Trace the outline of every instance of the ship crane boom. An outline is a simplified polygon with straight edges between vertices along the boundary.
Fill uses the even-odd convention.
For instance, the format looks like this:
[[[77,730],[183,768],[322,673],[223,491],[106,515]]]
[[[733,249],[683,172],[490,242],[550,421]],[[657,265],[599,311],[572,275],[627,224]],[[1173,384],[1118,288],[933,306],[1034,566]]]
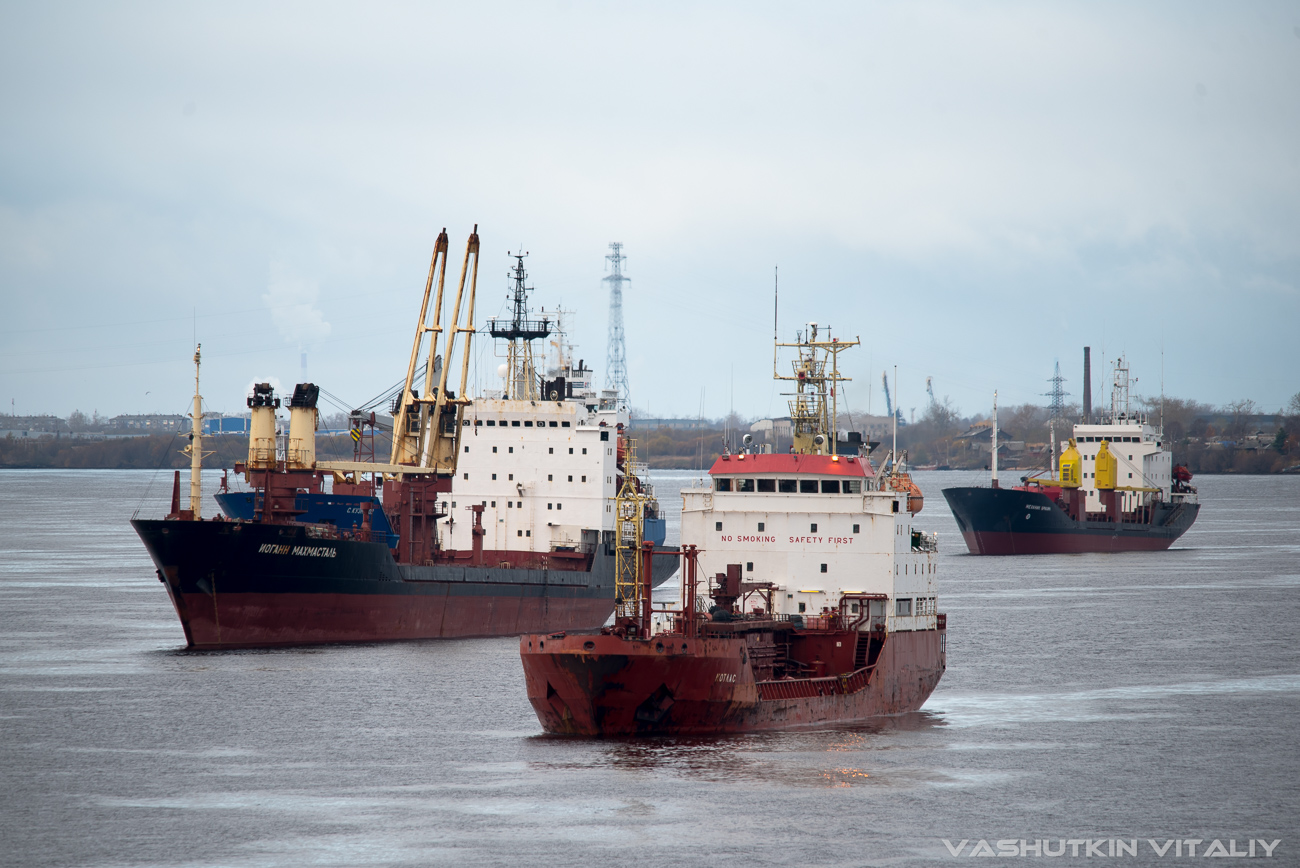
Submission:
[[[410,472],[433,472],[442,477],[455,474],[464,407],[470,402],[465,396],[474,328],[474,312],[479,253],[479,240],[476,224],[467,243],[456,294],[449,321],[443,322],[444,292],[449,242],[445,229],[439,234],[431,261],[405,382],[394,409],[394,432],[390,466],[411,467]],[[465,338],[462,354],[459,390],[451,393],[447,388],[458,337],[463,334]],[[426,394],[421,397],[414,387],[417,366],[428,336],[424,378]],[[445,333],[444,352],[437,354],[439,338]],[[465,310],[465,324],[461,325],[462,306]],[[465,296],[467,278],[469,285],[468,300]]]

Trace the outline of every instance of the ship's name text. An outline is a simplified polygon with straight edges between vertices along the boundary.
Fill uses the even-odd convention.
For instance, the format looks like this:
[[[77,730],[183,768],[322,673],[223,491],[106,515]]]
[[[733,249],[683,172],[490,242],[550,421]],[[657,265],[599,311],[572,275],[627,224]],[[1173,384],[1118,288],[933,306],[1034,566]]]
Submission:
[[[292,546],[267,543],[260,546],[258,552],[264,554],[290,555],[310,557],[318,557],[335,558],[337,553],[335,547],[321,546]]]

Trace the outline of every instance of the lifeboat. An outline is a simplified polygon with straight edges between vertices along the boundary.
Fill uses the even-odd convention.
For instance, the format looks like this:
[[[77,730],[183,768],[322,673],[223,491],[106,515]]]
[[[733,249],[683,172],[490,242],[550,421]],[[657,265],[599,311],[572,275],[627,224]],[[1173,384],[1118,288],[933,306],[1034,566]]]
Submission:
[[[907,508],[910,513],[916,514],[922,511],[924,498],[920,489],[908,473],[897,473],[884,478],[881,482],[890,490],[908,494],[908,504]]]

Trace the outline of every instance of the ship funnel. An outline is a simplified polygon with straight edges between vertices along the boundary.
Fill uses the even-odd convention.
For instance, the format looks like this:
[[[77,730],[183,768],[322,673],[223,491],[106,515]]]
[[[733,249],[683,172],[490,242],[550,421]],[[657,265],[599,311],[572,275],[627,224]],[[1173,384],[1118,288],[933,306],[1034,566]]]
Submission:
[[[248,469],[274,469],[276,464],[276,411],[282,402],[274,396],[272,386],[268,383],[259,383],[254,385],[253,392],[246,401],[251,411]]]
[[[316,464],[315,451],[315,434],[317,419],[317,411],[316,406],[320,388],[310,383],[297,384],[290,405],[290,428],[288,448],[286,454],[286,468],[298,470],[313,470]]]

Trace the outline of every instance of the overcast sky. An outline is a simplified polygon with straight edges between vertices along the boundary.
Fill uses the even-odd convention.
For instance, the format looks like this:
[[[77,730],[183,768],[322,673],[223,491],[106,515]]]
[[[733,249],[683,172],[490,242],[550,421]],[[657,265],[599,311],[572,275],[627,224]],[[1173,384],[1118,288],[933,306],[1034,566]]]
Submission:
[[[1246,397],[1273,411],[1300,389],[1300,6],[1294,3],[506,4],[59,4],[0,4],[0,399],[21,414],[186,412],[192,389],[192,335],[204,344],[204,394],[211,409],[238,412],[253,380],[297,381],[304,350],[311,379],[355,405],[403,377],[433,241],[445,225],[457,263],[474,222],[483,240],[478,319],[505,311],[507,251],[525,247],[537,306],[575,308],[578,351],[603,377],[608,310],[604,258],[610,240],[626,245],[626,345],[634,404],[662,416],[707,414],[780,415],[786,410],[771,376],[773,266],[780,266],[782,339],[811,319],[864,343],[844,356],[851,404],[881,411],[880,372],[898,366],[899,404],[924,412],[926,376],[965,413],[985,412],[995,388],[1005,403],[1040,401],[1056,359],[1076,400],[1081,391],[1081,346],[1093,346],[1095,402],[1103,400],[1104,360],[1126,353],[1143,394],[1166,393],[1218,404]],[[491,387],[498,362],[485,338],[475,378]]]

